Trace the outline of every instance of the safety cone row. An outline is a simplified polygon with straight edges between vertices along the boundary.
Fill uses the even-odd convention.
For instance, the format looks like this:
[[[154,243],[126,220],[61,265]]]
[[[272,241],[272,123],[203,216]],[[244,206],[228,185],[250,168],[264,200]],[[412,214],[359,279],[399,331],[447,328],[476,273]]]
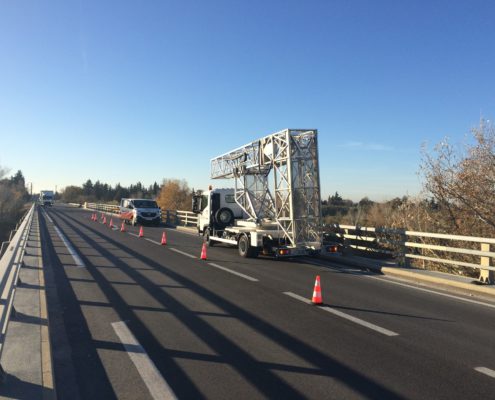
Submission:
[[[323,303],[322,298],[320,280],[320,275],[316,276],[316,277],[313,294],[312,299],[312,304],[316,305],[320,305]]]
[[[206,260],[207,258],[206,242],[203,242],[201,253],[200,259],[202,260]]]

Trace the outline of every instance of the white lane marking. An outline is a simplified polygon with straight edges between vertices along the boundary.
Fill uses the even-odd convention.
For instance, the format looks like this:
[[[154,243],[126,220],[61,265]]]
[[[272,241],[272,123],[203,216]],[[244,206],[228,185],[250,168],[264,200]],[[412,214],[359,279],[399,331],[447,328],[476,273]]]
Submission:
[[[44,217],[45,216],[48,220],[49,222],[53,224],[53,220],[51,218],[45,210],[43,210]]]
[[[57,234],[64,244],[74,260],[74,261],[78,267],[86,267],[85,265],[79,256],[76,252],[73,247],[68,241],[64,234],[61,232],[57,226],[53,226]]]
[[[147,387],[153,399],[178,399],[145,351],[143,347],[139,343],[127,326],[123,321],[110,323],[119,338],[140,375]]]
[[[345,313],[338,311],[327,306],[319,306],[318,308],[355,323],[368,328],[375,331],[387,336],[398,336],[399,334],[395,332],[389,330],[363,320]],[[291,292],[282,292],[285,294],[293,298],[301,301],[307,304],[313,304],[310,300]]]
[[[484,367],[477,367],[473,369],[477,370],[476,371],[486,375],[492,378],[495,378],[495,371],[491,369]]]
[[[257,279],[244,274],[238,272],[227,268],[216,264],[214,263],[208,263],[209,265],[227,272],[237,276],[241,277],[250,281],[256,282],[259,280]]]
[[[128,232],[128,234],[132,236],[140,238],[139,237],[139,235],[131,232]]]
[[[175,248],[171,248],[169,249],[177,253],[181,254],[190,258],[191,258],[195,259],[199,257],[197,257],[188,253],[182,251]]]
[[[146,240],[157,245],[160,245],[161,247],[161,242],[156,241],[149,238],[145,238],[145,240]]]
[[[373,276],[365,275],[366,277],[384,282],[393,284],[421,291],[438,295],[458,300],[488,307],[495,308],[495,305],[487,303],[480,301],[469,299],[458,296],[440,292],[433,290],[428,289],[419,287],[412,285],[391,280]]]

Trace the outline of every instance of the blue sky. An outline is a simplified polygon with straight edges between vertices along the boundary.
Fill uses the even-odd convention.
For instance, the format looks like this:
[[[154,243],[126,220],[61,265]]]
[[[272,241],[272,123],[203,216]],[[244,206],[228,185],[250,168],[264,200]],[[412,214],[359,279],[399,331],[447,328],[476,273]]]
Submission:
[[[358,200],[365,196],[378,201],[420,192],[419,167],[423,142],[431,147],[447,136],[454,142],[462,142],[481,116],[492,120],[495,110],[495,3],[488,1],[258,1],[254,0],[196,1],[16,1],[0,0],[0,165],[13,173],[20,169],[36,191],[80,184],[89,179],[126,185],[140,181],[146,186],[167,177],[185,179],[193,188],[205,188],[209,182],[209,159],[283,128],[317,128],[319,132],[320,172],[323,197],[338,191],[343,197]]]

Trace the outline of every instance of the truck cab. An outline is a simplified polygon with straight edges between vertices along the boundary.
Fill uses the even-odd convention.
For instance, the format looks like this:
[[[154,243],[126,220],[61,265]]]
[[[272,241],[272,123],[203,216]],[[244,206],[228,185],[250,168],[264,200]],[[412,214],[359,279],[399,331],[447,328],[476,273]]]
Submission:
[[[200,194],[195,194],[193,197],[192,211],[198,215],[198,222],[197,226],[199,234],[204,234],[205,229],[209,228],[217,230],[221,230],[233,225],[235,220],[245,217],[243,210],[235,200],[235,193],[234,189],[210,189]]]
[[[54,195],[53,191],[45,190],[40,192],[39,203],[43,206],[52,206],[54,202]]]
[[[120,218],[124,220],[125,222],[134,226],[138,224],[150,224],[159,225],[161,221],[161,210],[155,200],[146,199],[142,199],[122,198],[120,204]]]

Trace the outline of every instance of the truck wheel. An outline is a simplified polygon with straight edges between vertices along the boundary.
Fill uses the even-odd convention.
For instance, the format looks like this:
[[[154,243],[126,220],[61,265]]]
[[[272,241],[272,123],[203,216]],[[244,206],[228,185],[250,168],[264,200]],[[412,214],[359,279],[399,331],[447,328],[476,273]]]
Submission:
[[[228,208],[221,208],[216,212],[215,217],[216,222],[221,225],[225,226],[229,225],[233,222],[234,218],[233,211]]]
[[[212,247],[214,245],[214,241],[212,239],[211,241],[209,229],[208,229],[204,231],[204,239],[208,247]]]
[[[238,244],[238,248],[239,254],[241,257],[250,258],[256,258],[259,254],[259,248],[251,246],[249,237],[247,235],[243,234],[239,239]]]
[[[250,257],[250,245],[248,237],[246,235],[242,235],[239,239],[238,244],[238,248],[239,254],[240,256],[245,258]]]

